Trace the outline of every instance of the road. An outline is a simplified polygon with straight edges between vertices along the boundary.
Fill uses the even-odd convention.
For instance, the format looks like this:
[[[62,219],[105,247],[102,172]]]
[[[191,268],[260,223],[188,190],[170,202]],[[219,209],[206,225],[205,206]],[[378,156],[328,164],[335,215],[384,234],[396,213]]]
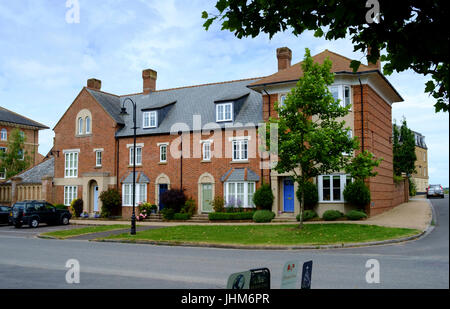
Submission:
[[[12,231],[10,227],[0,227],[0,288],[66,288],[70,289],[89,288],[99,289],[110,288],[132,289],[139,288],[153,289],[158,288],[201,288],[208,289],[225,287],[228,276],[232,273],[260,267],[269,267],[272,275],[272,288],[280,288],[282,267],[289,259],[302,261],[313,260],[312,288],[348,288],[352,289],[393,288],[449,288],[449,201],[447,196],[444,200],[439,199],[431,200],[435,210],[435,227],[433,231],[421,239],[403,244],[372,247],[328,250],[274,251],[196,248],[104,243],[71,240],[47,240],[34,238],[35,230],[23,230],[19,233]],[[77,259],[80,264],[80,284],[67,284],[65,279],[67,270],[65,262],[70,259]],[[380,266],[380,283],[367,284],[366,279],[366,262],[370,259],[378,259]]]

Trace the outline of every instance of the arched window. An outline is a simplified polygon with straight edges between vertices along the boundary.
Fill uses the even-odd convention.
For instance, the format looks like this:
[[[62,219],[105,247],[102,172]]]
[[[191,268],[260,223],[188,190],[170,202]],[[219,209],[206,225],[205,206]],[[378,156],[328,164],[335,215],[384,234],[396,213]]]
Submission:
[[[83,119],[80,117],[78,120],[78,133],[79,135],[83,134]]]
[[[3,128],[1,131],[1,139],[2,141],[6,141],[7,139],[7,130]]]
[[[86,134],[90,134],[91,132],[91,120],[89,116],[85,118],[86,128]]]

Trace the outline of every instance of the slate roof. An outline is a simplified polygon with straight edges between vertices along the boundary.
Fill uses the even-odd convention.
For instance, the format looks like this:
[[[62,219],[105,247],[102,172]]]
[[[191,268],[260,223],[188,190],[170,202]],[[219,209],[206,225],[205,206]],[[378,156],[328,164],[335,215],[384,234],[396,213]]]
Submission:
[[[262,122],[262,98],[261,94],[246,87],[259,79],[244,80],[172,89],[156,91],[149,94],[139,94],[120,97],[120,106],[117,110],[120,114],[120,108],[124,100],[129,97],[137,104],[137,135],[142,135],[165,134],[170,133],[173,125],[178,123],[187,125],[189,130],[193,130],[193,116],[198,114],[201,118],[201,127],[209,122],[224,128],[226,123],[216,123],[216,102],[227,100],[235,102],[235,111],[234,123],[241,123],[244,125],[251,123],[257,125]],[[124,121],[125,126],[117,131],[116,136],[120,137],[133,136],[133,114],[132,105],[128,103],[125,105],[128,114],[123,116],[118,116]],[[159,109],[158,120],[159,124],[157,128],[147,129],[142,128],[143,122],[143,110]],[[89,91],[94,93],[97,91],[91,90]],[[116,99],[111,99],[111,102]]]
[[[23,116],[2,107],[0,107],[0,121],[15,124],[25,125],[38,128],[39,129],[49,129],[49,127]]]
[[[228,181],[226,182],[239,181],[256,181],[256,182],[260,180],[260,177],[254,172],[251,169],[247,168],[233,168],[228,171],[221,177],[221,181],[223,182]]]
[[[92,89],[86,88],[87,90],[105,110],[118,124],[124,124],[124,122],[121,115],[120,116],[121,108],[121,102],[119,96],[114,95],[99,91],[96,91]]]
[[[136,180],[135,178],[136,183],[140,183],[142,184],[146,183],[150,183],[150,181],[149,177],[142,172],[136,172]],[[122,177],[121,182],[122,183],[128,184],[133,183],[133,172],[131,172],[127,175]]]
[[[54,157],[51,157],[51,158],[23,172],[14,177],[21,177],[22,179],[22,183],[34,184],[41,183],[44,176],[54,176]],[[7,183],[11,183],[11,180],[8,180]]]

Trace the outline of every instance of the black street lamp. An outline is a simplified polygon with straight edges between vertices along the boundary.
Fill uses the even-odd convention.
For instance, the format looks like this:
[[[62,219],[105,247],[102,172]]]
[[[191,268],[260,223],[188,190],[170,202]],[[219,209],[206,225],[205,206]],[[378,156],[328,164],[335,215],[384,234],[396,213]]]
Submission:
[[[133,127],[134,133],[133,160],[133,210],[131,220],[131,230],[130,234],[132,235],[136,235],[136,225],[135,204],[136,197],[135,192],[136,170],[136,132],[137,127],[136,124],[136,106],[135,102],[131,99],[130,98],[126,98],[123,102],[123,103],[120,115],[129,115],[126,111],[125,104],[128,101],[132,103],[133,107]]]

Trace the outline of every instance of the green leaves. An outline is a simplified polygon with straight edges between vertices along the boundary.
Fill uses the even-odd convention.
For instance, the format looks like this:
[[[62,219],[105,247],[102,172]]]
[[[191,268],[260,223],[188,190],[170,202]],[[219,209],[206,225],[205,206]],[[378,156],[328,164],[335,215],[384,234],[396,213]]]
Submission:
[[[31,164],[31,158],[25,150],[25,137],[21,135],[21,131],[18,129],[14,129],[10,134],[8,138],[7,152],[0,152],[0,170],[6,170],[6,177],[7,179],[18,174],[23,171],[27,169]]]
[[[374,167],[378,167],[382,160],[382,158],[376,159],[374,154],[366,150],[364,152],[360,153],[352,159],[351,164],[345,167],[346,172],[352,176],[352,177],[358,181],[364,182],[365,179],[376,176],[378,173],[373,171]]]
[[[353,72],[357,72],[361,64],[361,62],[360,61],[352,60],[350,64],[350,66],[353,70]]]

